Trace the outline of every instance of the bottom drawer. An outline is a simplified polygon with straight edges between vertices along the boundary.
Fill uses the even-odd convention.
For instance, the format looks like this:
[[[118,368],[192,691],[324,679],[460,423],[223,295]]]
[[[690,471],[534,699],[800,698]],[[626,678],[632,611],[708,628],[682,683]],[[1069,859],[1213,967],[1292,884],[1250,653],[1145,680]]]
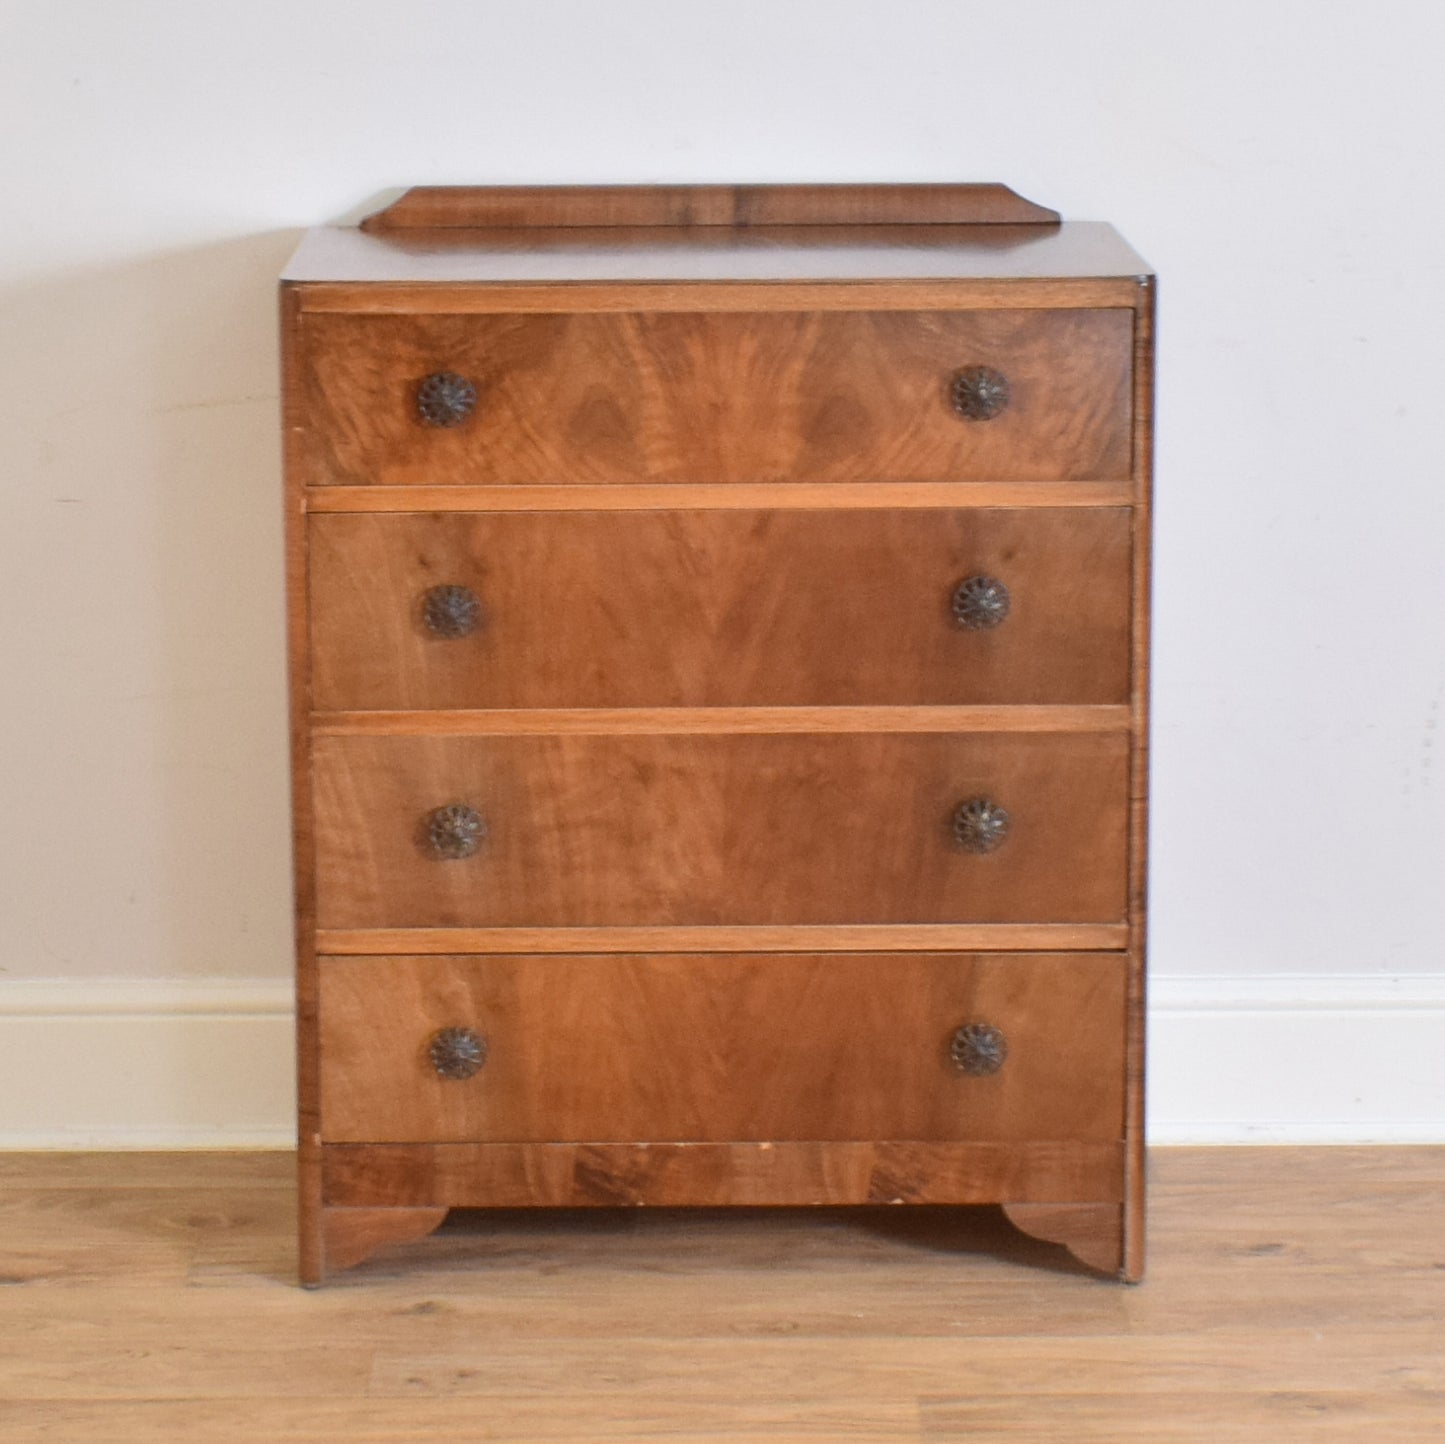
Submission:
[[[320,960],[321,1133],[326,1142],[619,1142],[817,1140],[1118,1140],[1123,1132],[1126,962],[1122,954],[757,954],[331,957]]]

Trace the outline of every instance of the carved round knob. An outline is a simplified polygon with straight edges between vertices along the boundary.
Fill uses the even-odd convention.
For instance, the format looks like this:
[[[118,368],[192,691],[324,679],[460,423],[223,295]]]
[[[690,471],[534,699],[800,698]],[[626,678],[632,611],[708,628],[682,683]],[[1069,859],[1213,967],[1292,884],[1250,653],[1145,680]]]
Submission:
[[[470,1078],[480,1071],[487,1059],[488,1047],[485,1037],[468,1027],[447,1027],[436,1032],[429,1041],[427,1052],[431,1063],[437,1074],[444,1079],[463,1080]]]
[[[975,630],[991,629],[1001,624],[1009,614],[1011,601],[1008,589],[999,579],[977,574],[960,581],[954,591],[951,601],[951,610],[959,627]]]
[[[974,421],[985,421],[993,419],[1005,409],[1010,399],[1009,382],[1003,373],[985,366],[977,365],[963,368],[953,375],[950,391],[950,397],[953,408],[962,418]]]
[[[989,1024],[976,1022],[961,1026],[953,1033],[949,1046],[949,1054],[952,1061],[960,1071],[971,1076],[985,1076],[998,1072],[1006,1060],[1008,1053],[1007,1041],[1001,1031]]]
[[[476,854],[485,838],[487,831],[485,821],[475,809],[465,804],[453,804],[434,809],[424,818],[423,833],[426,845],[433,857],[439,860],[461,860]]]
[[[983,797],[975,797],[960,803],[954,812],[952,820],[953,837],[960,848],[968,852],[982,854],[993,852],[1005,841],[1010,829],[1010,816],[1006,810],[990,799]]]
[[[455,639],[466,636],[475,630],[480,617],[480,603],[475,591],[460,585],[446,584],[430,588],[422,597],[422,619],[426,628],[438,638]]]
[[[449,428],[459,426],[473,413],[477,399],[477,390],[473,382],[463,376],[450,372],[438,372],[429,375],[420,382],[416,394],[416,404],[418,415],[423,423],[432,427]]]

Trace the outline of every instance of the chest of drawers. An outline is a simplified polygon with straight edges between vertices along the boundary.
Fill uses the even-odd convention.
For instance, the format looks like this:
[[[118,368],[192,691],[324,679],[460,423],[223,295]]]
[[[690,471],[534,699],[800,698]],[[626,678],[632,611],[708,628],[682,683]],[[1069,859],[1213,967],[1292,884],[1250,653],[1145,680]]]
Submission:
[[[1152,276],[1107,226],[1067,223],[997,186],[415,189],[360,227],[309,232],[282,284],[297,932],[301,1279],[307,1284],[435,1227],[453,1206],[1000,1203],[1018,1226],[1128,1280],[1143,1271],[1143,993]]]

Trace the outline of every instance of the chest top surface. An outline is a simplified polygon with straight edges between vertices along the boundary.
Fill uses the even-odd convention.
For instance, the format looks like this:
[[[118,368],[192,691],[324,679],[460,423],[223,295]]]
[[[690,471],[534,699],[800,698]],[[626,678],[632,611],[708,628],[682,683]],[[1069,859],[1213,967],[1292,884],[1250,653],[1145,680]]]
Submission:
[[[418,188],[356,227],[326,226],[308,231],[282,277],[289,283],[427,284],[552,284],[626,282],[865,282],[885,280],[1135,279],[1150,275],[1149,265],[1106,223],[1067,222],[996,185],[898,186],[595,188],[552,193],[521,188]]]

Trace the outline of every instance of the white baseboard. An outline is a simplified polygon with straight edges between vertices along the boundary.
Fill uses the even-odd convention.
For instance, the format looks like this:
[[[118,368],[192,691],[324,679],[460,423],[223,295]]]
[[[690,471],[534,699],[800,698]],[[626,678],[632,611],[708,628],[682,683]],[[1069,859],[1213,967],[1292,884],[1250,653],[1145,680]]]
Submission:
[[[287,1148],[295,1145],[292,993],[289,984],[264,981],[107,980],[94,982],[0,981],[0,1149]]]
[[[1265,977],[1160,978],[1151,981],[1148,1056],[1149,1140],[1162,1144],[1249,1143],[1445,1143],[1445,975],[1383,976],[1282,975]]]
[[[1162,1144],[1265,1143],[1445,1143],[1445,975],[1395,978],[1305,976],[1157,978],[1151,984],[1149,1063],[1150,1142]],[[290,986],[262,980],[226,983],[109,980],[97,983],[0,981],[0,1149],[290,1147],[294,1139],[293,1044]]]

